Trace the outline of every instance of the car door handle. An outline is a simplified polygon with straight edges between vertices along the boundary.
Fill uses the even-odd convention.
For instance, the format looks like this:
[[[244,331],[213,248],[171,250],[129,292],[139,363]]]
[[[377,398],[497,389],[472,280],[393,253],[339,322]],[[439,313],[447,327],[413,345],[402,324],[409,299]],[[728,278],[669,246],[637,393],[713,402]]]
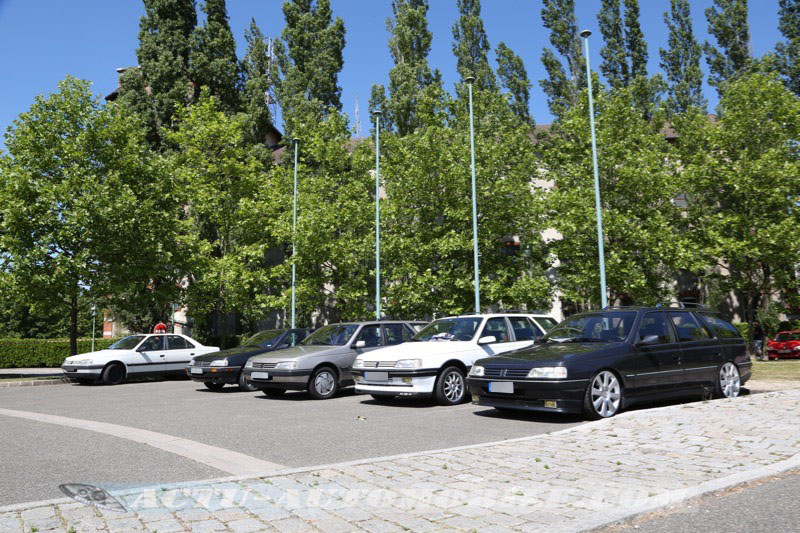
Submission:
[[[196,354],[194,353],[190,353],[190,356],[194,356]]]
[[[163,357],[161,358],[165,357],[165,354],[161,354],[161,355],[158,356],[161,357]]]
[[[681,359],[681,355],[673,355],[673,360],[676,360],[677,361]]]

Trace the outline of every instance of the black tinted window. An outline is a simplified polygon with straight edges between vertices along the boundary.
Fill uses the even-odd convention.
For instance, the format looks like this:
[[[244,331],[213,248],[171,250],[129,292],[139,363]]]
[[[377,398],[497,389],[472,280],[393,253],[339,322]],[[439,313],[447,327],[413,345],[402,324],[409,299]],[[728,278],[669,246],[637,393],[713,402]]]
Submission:
[[[497,343],[510,342],[510,336],[505,318],[499,317],[501,318],[494,318],[488,319],[485,326],[481,337],[494,336]]]
[[[519,341],[533,340],[538,337],[542,336],[542,332],[540,332],[538,327],[531,323],[529,319],[525,317],[509,317],[516,340]]]
[[[701,315],[707,324],[708,323],[720,338],[740,338],[741,336],[736,328],[730,323],[715,316],[709,315]]]
[[[163,335],[149,337],[149,338],[144,341],[138,351],[147,351],[162,350],[164,337]]]
[[[168,349],[172,350],[179,349],[186,349],[191,348],[185,340],[181,337],[177,335],[169,335],[167,341],[168,345]]]
[[[361,331],[356,340],[356,342],[361,341],[365,341],[365,347],[376,347],[381,346],[381,327],[377,324],[372,326],[365,326]]]
[[[701,326],[689,312],[682,312],[670,311],[669,315],[675,327],[680,341],[685,342],[710,339],[710,333]]]
[[[662,312],[653,312],[645,314],[643,318],[638,331],[637,340],[642,341],[646,337],[654,335],[658,337],[660,343],[667,343],[672,342],[672,340],[666,318]]]
[[[386,345],[393,345],[400,344],[409,340],[412,336],[412,334],[404,324],[384,324],[384,329],[386,333]]]

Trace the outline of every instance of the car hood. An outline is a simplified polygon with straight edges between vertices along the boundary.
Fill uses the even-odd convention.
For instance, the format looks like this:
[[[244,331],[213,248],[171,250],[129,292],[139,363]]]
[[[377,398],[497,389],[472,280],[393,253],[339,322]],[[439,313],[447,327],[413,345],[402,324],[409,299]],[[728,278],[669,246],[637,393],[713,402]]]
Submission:
[[[272,348],[265,348],[255,345],[247,345],[201,355],[192,358],[197,361],[212,361],[226,358],[227,357],[245,357],[264,353],[270,351]]]
[[[106,350],[94,351],[67,357],[64,362],[65,365],[75,361],[89,359],[96,363],[103,363],[132,353],[132,350]]]
[[[431,356],[437,356],[475,350],[478,346],[472,342],[460,341],[429,341],[425,342],[408,342],[364,353],[360,355],[362,359],[372,361],[395,361],[399,359],[419,358],[423,358]]]
[[[283,361],[288,360],[314,356],[325,355],[329,353],[340,353],[344,350],[348,350],[347,346],[307,346],[300,345],[285,349],[256,356],[251,359],[253,361],[279,360]]]
[[[587,354],[593,354],[606,351],[609,347],[618,345],[620,343],[547,343],[521,349],[498,356],[477,361],[476,364],[490,366],[505,365],[536,366],[540,363],[545,362],[562,363],[581,358]]]

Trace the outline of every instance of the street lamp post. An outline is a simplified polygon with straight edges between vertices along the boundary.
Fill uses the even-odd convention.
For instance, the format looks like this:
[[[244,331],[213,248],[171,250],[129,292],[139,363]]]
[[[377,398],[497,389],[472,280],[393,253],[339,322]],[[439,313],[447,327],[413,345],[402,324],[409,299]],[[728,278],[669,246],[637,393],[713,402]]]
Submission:
[[[379,163],[380,153],[379,135],[380,129],[380,119],[382,114],[381,110],[374,110],[375,120],[376,149],[375,164],[375,179],[376,225],[376,276],[375,280],[376,286],[376,319],[381,320],[381,307],[380,290],[381,286],[380,277],[380,167]]]
[[[93,304],[91,308],[92,314],[92,333],[91,348],[91,352],[95,352],[95,331],[96,313],[96,309],[97,311],[96,305]]]
[[[474,269],[475,312],[480,314],[480,293],[479,270],[478,243],[477,209],[476,190],[475,154],[474,141],[473,106],[473,98],[472,89],[475,78],[470,76],[465,79],[468,86],[469,99],[470,137],[471,159],[471,177],[472,199],[473,239]]]
[[[296,325],[296,257],[297,250],[296,245],[297,205],[297,178],[298,156],[299,138],[293,138],[292,142],[294,146],[294,170],[293,193],[293,240],[292,263],[292,281],[291,304],[291,328],[294,329]]]
[[[607,295],[605,269],[601,203],[599,184],[598,164],[593,103],[592,80],[590,66],[588,38],[591,34],[591,31],[587,29],[580,32],[580,36],[583,38],[586,63],[591,137],[593,165],[597,231],[601,293],[601,303],[604,309],[607,305]]]

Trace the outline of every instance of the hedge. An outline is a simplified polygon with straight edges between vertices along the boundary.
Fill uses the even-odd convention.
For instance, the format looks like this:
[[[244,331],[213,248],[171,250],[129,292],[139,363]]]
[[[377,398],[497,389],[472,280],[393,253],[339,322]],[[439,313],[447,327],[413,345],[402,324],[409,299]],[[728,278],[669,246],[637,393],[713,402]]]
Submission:
[[[28,339],[6,338],[0,340],[0,368],[51,367],[59,367],[70,354],[70,344],[69,339]],[[77,339],[78,354],[91,351],[91,339]],[[114,339],[95,339],[95,350],[100,350],[106,348],[112,344]]]

